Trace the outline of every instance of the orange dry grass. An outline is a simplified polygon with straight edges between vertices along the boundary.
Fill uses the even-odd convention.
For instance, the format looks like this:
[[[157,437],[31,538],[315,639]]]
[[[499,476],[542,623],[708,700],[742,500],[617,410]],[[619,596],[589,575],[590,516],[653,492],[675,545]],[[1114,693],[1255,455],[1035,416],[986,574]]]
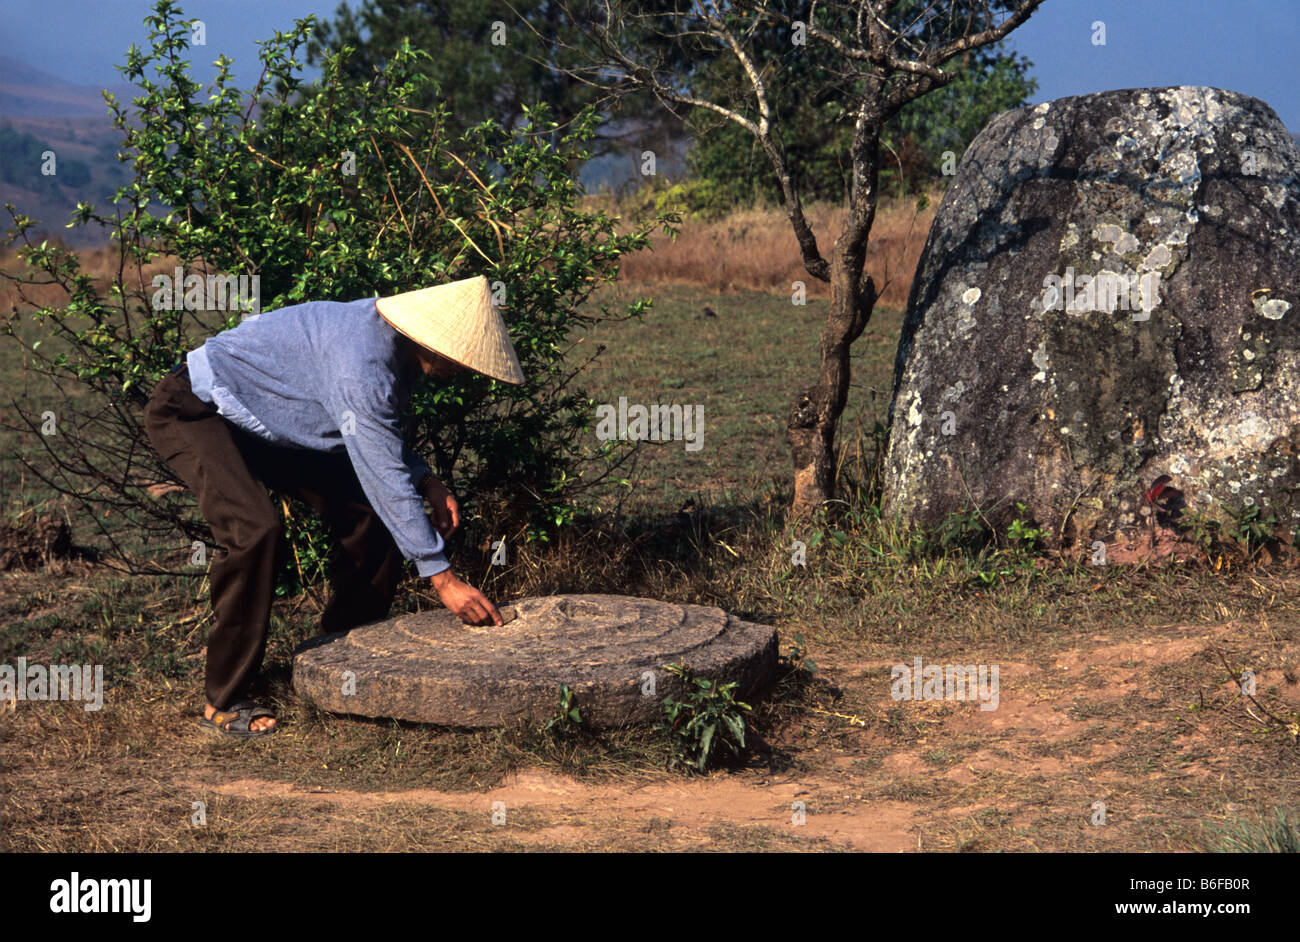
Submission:
[[[628,257],[621,265],[621,276],[630,281],[655,284],[690,284],[710,288],[720,293],[741,289],[789,293],[795,280],[805,282],[809,297],[829,297],[831,287],[810,277],[802,264],[790,220],[778,209],[741,210],[715,222],[685,220],[675,243],[659,233],[654,237],[653,250]],[[925,210],[917,210],[915,200],[881,202],[870,237],[867,270],[875,280],[884,306],[903,309],[915,270],[937,208],[937,200],[933,199]],[[817,204],[805,210],[823,256],[829,257],[847,214],[846,207]]]
[[[831,286],[810,277],[802,264],[790,221],[781,210],[773,208],[740,210],[716,221],[685,220],[676,242],[657,232],[652,241],[653,250],[626,257],[621,264],[621,279],[642,284],[680,284],[700,286],[722,293],[743,289],[780,293],[792,292],[794,281],[804,281],[808,297],[829,298]],[[882,200],[870,236],[867,269],[876,282],[882,305],[902,310],[937,207],[937,195],[925,210],[917,210],[915,200]],[[805,210],[823,257],[829,257],[847,214],[846,207],[816,203]],[[83,271],[100,279],[104,289],[119,265],[117,252],[107,247],[81,252]],[[128,285],[142,280],[147,286],[155,273],[171,273],[176,260],[164,259],[154,262],[141,273],[127,272]],[[58,288],[27,288],[27,296],[38,303],[58,303],[65,297]],[[19,300],[11,282],[0,280],[0,311],[7,311]],[[21,264],[11,248],[0,255],[0,268],[13,273],[21,270]],[[615,207],[609,211],[627,217]]]
[[[81,265],[81,271],[96,280],[102,294],[106,295],[109,286],[117,275],[120,258],[119,253],[113,245],[90,249],[77,249]],[[123,278],[129,289],[137,289],[142,286],[149,292],[153,276],[160,273],[171,274],[177,263],[171,256],[153,261],[142,268],[128,268],[123,271]],[[67,293],[57,285],[29,284],[24,286],[23,293],[32,304],[63,305],[67,300]],[[0,271],[38,282],[47,280],[42,273],[27,268],[13,247],[9,247],[0,252]],[[30,308],[21,299],[16,286],[10,278],[0,278],[0,314],[6,314],[16,307],[20,311]]]

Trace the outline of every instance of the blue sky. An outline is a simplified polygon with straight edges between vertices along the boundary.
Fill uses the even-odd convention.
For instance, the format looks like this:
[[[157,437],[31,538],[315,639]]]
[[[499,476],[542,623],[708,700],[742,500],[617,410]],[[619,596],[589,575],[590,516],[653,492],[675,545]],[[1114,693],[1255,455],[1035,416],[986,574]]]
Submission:
[[[1295,0],[1048,0],[1012,37],[1011,46],[1034,61],[1033,75],[1040,83],[1034,102],[1114,88],[1194,84],[1231,89],[1261,99],[1271,105],[1291,131],[1300,131],[1300,3]],[[1092,45],[1092,22],[1106,24],[1106,46]]]
[[[1300,128],[1300,3],[1296,0],[1049,0],[1013,37],[1012,46],[1032,60],[1040,88],[1035,101],[1114,88],[1201,83],[1235,90],[1266,100],[1293,131]],[[80,84],[114,83],[118,77],[112,68],[132,42],[142,43],[147,32],[141,22],[152,6],[151,0],[0,0],[0,34],[10,39],[0,52]],[[185,14],[205,20],[208,47],[196,50],[196,76],[206,79],[212,71],[205,66],[222,51],[236,59],[236,75],[243,85],[255,79],[256,41],[310,13],[330,19],[339,0],[183,0]],[[1106,46],[1092,45],[1093,22],[1105,23]],[[511,22],[510,10],[501,3],[503,21]]]

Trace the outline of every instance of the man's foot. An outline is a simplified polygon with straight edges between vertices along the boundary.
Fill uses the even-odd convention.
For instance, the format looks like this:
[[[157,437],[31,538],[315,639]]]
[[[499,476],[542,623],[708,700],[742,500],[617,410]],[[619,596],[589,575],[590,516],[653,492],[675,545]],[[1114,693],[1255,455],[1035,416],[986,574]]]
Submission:
[[[209,703],[205,707],[203,726],[232,736],[245,737],[269,734],[276,726],[277,722],[267,709],[251,701],[243,701],[222,712]]]

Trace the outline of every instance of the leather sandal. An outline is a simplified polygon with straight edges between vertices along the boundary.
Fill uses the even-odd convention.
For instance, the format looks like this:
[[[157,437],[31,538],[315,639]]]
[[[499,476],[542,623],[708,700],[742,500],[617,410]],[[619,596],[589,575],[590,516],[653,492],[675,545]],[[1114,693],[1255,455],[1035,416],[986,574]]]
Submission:
[[[263,717],[275,718],[274,712],[251,700],[246,700],[235,704],[228,711],[216,710],[211,718],[201,717],[200,725],[223,735],[238,738],[256,738],[274,733],[279,727],[279,722],[269,728],[255,731],[249,729],[253,720]]]

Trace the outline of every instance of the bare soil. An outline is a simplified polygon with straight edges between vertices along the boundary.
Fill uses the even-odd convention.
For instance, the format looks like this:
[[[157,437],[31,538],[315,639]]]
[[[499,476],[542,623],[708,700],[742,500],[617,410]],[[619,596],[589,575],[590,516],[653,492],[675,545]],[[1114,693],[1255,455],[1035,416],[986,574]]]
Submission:
[[[821,669],[803,696],[766,705],[757,719],[758,747],[743,767],[692,777],[634,760],[583,762],[581,753],[619,756],[617,746],[569,748],[521,744],[508,731],[482,734],[356,720],[317,713],[285,693],[280,707],[285,729],[265,741],[235,744],[205,734],[197,725],[199,698],[187,690],[113,691],[99,714],[72,703],[9,702],[0,712],[4,770],[0,780],[0,846],[7,850],[715,850],[972,851],[1196,850],[1211,842],[1215,829],[1288,801],[1300,783],[1296,727],[1269,717],[1294,718],[1300,706],[1300,640],[1271,622],[1266,603],[1247,615],[1226,604],[1222,620],[1180,620],[1152,628],[1090,624],[982,645],[977,655],[928,643],[925,661],[999,665],[999,707],[984,711],[974,702],[893,700],[890,667],[912,661],[906,645],[887,655],[865,638],[812,649]],[[1221,661],[1256,667],[1256,697],[1247,698]],[[1292,578],[1259,574],[1259,602],[1295,587]],[[1103,802],[1106,824],[1093,823]],[[192,823],[200,806],[206,823]]]

